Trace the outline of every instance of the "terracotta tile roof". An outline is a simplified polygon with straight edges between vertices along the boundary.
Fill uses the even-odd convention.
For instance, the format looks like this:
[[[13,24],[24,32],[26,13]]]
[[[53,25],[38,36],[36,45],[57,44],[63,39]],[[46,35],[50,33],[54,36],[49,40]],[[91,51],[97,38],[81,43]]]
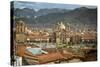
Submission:
[[[62,51],[62,50],[61,51],[52,52],[47,54],[41,54],[41,55],[34,55],[26,50],[25,50],[25,47],[24,48],[23,47],[19,47],[19,49],[18,49],[18,54],[19,54],[19,56],[22,56],[25,57],[26,59],[28,59],[28,63],[30,63],[30,64],[34,63],[34,61],[33,60],[39,61],[36,63],[35,64],[45,64],[45,63],[53,62],[58,60],[64,60],[65,58],[66,60],[75,56],[75,55],[73,55],[74,54],[65,50],[65,51]],[[34,59],[32,60],[32,59]],[[23,49],[22,49],[23,48]],[[77,56],[77,55],[76,55]]]
[[[29,58],[30,58],[30,62],[28,59],[29,64],[31,62],[32,64],[32,59],[37,59],[35,60],[39,62],[37,63],[35,64],[43,64],[56,61],[59,60],[65,60],[63,59],[67,60],[73,58],[84,58],[78,55],[73,55],[72,53],[68,52],[65,53],[65,54],[58,52],[55,53],[43,54],[42,55],[34,56],[29,56],[25,55]],[[33,62],[34,64],[34,61]]]
[[[34,39],[49,39],[49,36],[27,36],[27,38]]]
[[[57,49],[53,48],[43,48],[45,49],[41,49],[48,52],[49,53],[53,53],[57,52]]]
[[[96,39],[96,37],[97,35],[93,33],[84,33],[84,35],[82,35],[82,39],[86,39],[87,40],[92,39]]]
[[[92,40],[93,38],[93,40],[97,38],[95,37],[89,36],[85,36],[81,38],[87,40]]]
[[[30,54],[32,53],[25,52],[24,55],[25,58],[28,59],[28,63],[31,64],[33,64],[35,59],[37,61],[39,61],[37,63],[35,62],[35,64],[39,64],[43,64],[56,61],[59,60],[65,60],[63,59],[67,60],[73,58],[77,57],[75,58],[79,57],[78,58],[82,57],[80,55],[76,55],[70,52],[66,51],[62,52],[61,51],[59,52],[55,52],[47,54],[35,55]],[[32,61],[32,59],[33,59],[33,60]]]
[[[36,57],[39,59],[39,63],[42,64],[55,61],[59,60],[64,59],[63,55],[59,52],[55,53],[46,54],[42,55]]]

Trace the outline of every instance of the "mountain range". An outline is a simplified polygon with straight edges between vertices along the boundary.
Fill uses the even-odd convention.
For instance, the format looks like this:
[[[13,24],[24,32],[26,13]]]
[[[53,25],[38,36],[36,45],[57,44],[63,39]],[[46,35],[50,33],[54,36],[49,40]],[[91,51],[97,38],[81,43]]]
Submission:
[[[72,9],[74,10],[62,9],[57,8],[47,9],[41,9],[37,11],[36,11],[33,9],[28,8],[20,9],[18,8],[14,9],[14,16],[12,17],[15,17],[15,21],[22,20],[26,23],[31,25],[34,26],[39,26],[39,27],[43,26],[48,27],[59,22],[63,22],[66,26],[67,23],[69,23],[73,25],[78,25],[76,24],[81,25],[88,25],[86,24],[90,25],[97,26],[97,8],[92,9],[84,7],[79,7],[81,8]]]

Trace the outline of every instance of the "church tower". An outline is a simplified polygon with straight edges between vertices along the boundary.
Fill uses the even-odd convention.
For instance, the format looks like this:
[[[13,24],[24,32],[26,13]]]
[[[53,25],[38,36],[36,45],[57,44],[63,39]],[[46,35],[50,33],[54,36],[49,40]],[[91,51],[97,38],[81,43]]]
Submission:
[[[16,42],[20,43],[24,43],[26,40],[26,30],[25,32],[26,27],[25,23],[22,21],[17,21],[16,24]]]
[[[64,26],[63,22],[60,22],[59,24],[58,22],[55,28],[55,33],[56,41],[55,39],[57,47],[62,46],[64,37],[66,36],[62,35],[65,33],[66,29],[65,24]]]

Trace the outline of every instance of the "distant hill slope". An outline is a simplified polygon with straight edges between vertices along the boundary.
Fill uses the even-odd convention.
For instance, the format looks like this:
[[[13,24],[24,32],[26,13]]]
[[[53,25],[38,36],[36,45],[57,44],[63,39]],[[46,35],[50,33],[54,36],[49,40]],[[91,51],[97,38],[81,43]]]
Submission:
[[[91,9],[84,7],[80,7],[82,8],[78,8],[73,10],[60,9],[56,8],[50,9],[40,9],[39,11],[35,11],[32,9],[27,8],[21,9],[16,9],[14,10],[15,14],[14,14],[16,22],[18,20],[22,20],[29,24],[34,24],[33,27],[36,23],[37,25],[41,24],[39,25],[43,24],[47,25],[47,27],[51,25],[61,21],[65,23],[64,24],[68,23],[75,24],[83,24],[96,25],[97,23],[97,9],[95,8],[96,9]]]

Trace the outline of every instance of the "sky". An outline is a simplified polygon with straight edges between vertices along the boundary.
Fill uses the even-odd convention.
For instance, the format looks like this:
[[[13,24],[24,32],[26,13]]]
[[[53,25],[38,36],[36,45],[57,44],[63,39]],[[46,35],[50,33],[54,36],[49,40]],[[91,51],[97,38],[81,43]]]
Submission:
[[[26,8],[30,8],[36,10],[48,8],[48,9],[52,8],[56,8],[67,9],[73,9],[81,7],[85,7],[92,8],[96,8],[96,6],[91,6],[81,5],[67,4],[60,4],[56,3],[58,4],[54,3],[50,3],[36,2],[32,2],[18,1],[14,1],[14,7],[17,8],[21,8],[19,9]]]

